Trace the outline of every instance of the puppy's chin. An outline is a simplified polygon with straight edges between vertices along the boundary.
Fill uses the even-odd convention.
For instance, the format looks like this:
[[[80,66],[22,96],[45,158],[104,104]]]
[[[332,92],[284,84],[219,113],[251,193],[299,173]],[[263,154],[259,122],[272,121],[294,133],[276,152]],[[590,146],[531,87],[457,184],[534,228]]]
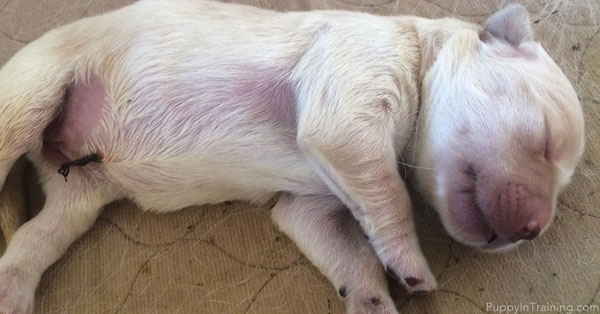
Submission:
[[[466,240],[459,234],[451,234],[452,238],[458,242],[462,244],[479,250],[483,252],[492,254],[503,253],[514,249],[523,243],[523,241],[512,242],[506,239],[497,239],[491,242],[484,241],[480,241],[476,242]]]
[[[495,253],[503,253],[511,250],[514,249],[524,242],[525,241],[519,241],[514,243],[504,239],[501,240],[496,241],[498,242],[494,242],[478,247],[481,251],[494,254]]]
[[[509,251],[517,247],[524,242],[522,240],[514,242],[505,238],[500,238],[493,234],[492,234],[488,225],[485,221],[481,220],[473,221],[467,224],[460,224],[447,217],[451,215],[450,209],[446,209],[442,212],[438,210],[442,219],[444,227],[452,238],[458,242],[464,245],[478,249],[483,252],[490,253],[501,253]]]

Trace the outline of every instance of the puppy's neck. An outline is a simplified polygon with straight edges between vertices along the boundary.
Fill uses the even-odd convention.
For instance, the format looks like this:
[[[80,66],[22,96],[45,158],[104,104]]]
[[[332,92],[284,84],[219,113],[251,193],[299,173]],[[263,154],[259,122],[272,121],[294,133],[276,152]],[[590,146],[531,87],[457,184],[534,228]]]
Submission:
[[[479,32],[482,30],[481,26],[474,24],[451,18],[435,19],[428,19],[415,17],[402,18],[402,22],[414,25],[417,35],[421,52],[421,61],[419,77],[419,82],[423,82],[424,77],[435,61],[440,50],[452,35],[462,30],[469,29]]]
[[[451,18],[437,19],[429,19],[410,16],[405,16],[401,17],[395,17],[398,24],[411,25],[415,31],[419,46],[420,54],[420,60],[418,78],[419,94],[422,93],[422,86],[425,76],[429,71],[435,62],[440,51],[452,36],[460,31],[470,29],[480,33],[482,30],[481,26]],[[402,160],[409,165],[416,165],[417,152],[420,141],[413,138],[404,149]],[[417,136],[419,125],[423,116],[421,113],[425,111],[424,104],[420,102],[416,121],[415,130],[411,136]],[[413,173],[411,167],[398,167],[404,178],[409,178]],[[419,96],[422,100],[423,95]]]

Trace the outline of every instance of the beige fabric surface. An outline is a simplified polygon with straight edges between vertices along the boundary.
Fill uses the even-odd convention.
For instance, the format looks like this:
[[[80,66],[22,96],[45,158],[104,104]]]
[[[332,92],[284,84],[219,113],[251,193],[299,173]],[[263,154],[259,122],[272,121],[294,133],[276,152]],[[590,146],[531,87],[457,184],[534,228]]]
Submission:
[[[45,274],[37,293],[35,313],[103,313],[118,314],[166,313],[297,314],[312,313],[335,314],[344,313],[344,308],[332,286],[299,252],[292,242],[276,230],[269,220],[269,204],[258,208],[239,203],[188,209],[172,214],[158,216],[142,212],[133,204],[123,201],[108,206],[94,228],[72,246],[68,253]],[[494,313],[486,309],[488,302],[498,305],[506,304],[600,305],[600,156],[600,0],[521,0],[531,13],[537,37],[565,71],[578,90],[586,114],[587,152],[575,174],[573,184],[561,195],[557,219],[552,229],[543,236],[509,253],[501,255],[483,254],[455,243],[445,234],[432,210],[417,204],[419,231],[424,250],[439,281],[440,289],[435,295],[410,298],[396,285],[391,288],[402,313]],[[0,65],[20,48],[50,29],[86,16],[93,15],[126,5],[133,0],[0,0]],[[238,2],[278,10],[346,9],[381,14],[415,14],[428,17],[456,16],[474,22],[481,22],[506,0],[299,0],[246,0]],[[12,188],[1,195],[0,217],[9,214],[6,206],[27,206],[32,213],[42,204],[42,197],[36,191],[34,174],[29,170],[13,176],[7,183]],[[29,184],[24,198],[13,188],[20,186],[24,175]]]

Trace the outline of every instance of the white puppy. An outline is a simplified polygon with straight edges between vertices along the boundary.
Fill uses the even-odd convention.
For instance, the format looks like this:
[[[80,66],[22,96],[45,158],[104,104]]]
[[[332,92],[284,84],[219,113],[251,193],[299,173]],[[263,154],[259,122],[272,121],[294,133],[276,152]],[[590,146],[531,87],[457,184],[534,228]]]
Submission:
[[[127,197],[149,211],[166,212],[197,204],[216,203],[233,199],[261,202],[283,193],[273,211],[273,220],[335,285],[351,313],[397,313],[388,291],[384,269],[412,293],[425,293],[436,289],[436,282],[421,252],[414,228],[409,195],[397,169],[396,159],[410,148],[417,157],[419,187],[437,208],[448,232],[461,242],[481,248],[505,249],[522,239],[532,239],[550,225],[558,191],[568,183],[583,150],[583,118],[577,96],[562,72],[533,38],[526,11],[520,6],[510,6],[492,16],[484,27],[451,19],[431,20],[412,17],[380,17],[362,13],[333,11],[277,13],[244,6],[191,0],[146,0],[111,13],[87,19],[54,30],[22,49],[0,70],[0,175],[2,182],[15,161],[24,154],[37,166],[47,198],[42,212],[15,233],[0,261],[0,313],[21,314],[32,312],[33,294],[43,272],[62,255],[71,243],[92,226],[105,203]],[[342,219],[348,209],[358,224]]]

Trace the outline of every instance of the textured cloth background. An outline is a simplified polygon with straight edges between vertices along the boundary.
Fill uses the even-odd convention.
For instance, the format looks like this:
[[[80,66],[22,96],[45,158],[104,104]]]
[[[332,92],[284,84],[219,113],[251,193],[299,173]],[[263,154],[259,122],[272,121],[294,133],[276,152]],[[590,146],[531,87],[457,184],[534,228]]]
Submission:
[[[68,253],[44,275],[36,297],[36,313],[93,313],[128,314],[165,313],[298,314],[312,313],[337,314],[345,312],[332,286],[298,251],[292,242],[276,230],[269,220],[268,205],[258,208],[239,203],[188,209],[176,213],[158,216],[141,212],[132,203],[120,202],[108,206],[94,228],[72,246]],[[495,305],[527,303],[575,305],[599,304],[600,274],[600,157],[600,12],[600,0],[521,0],[531,13],[537,38],[565,71],[578,90],[586,114],[587,152],[574,177],[573,184],[562,194],[554,227],[542,237],[505,255],[485,255],[455,243],[443,232],[435,215],[427,208],[416,205],[422,245],[440,284],[440,291],[430,296],[409,298],[399,287],[391,287],[402,313],[483,313],[489,301]],[[20,48],[50,29],[86,16],[98,14],[127,5],[132,0],[0,0],[0,65]],[[453,16],[480,23],[507,1],[497,0],[299,0],[246,0],[238,2],[276,10],[344,9],[382,14],[414,14],[429,17]],[[13,188],[1,194],[0,216],[6,214],[7,198],[16,207],[28,207],[31,213],[42,205],[42,198],[36,190],[34,174],[29,170],[12,176],[7,184]],[[24,176],[27,182],[26,199],[18,194]]]

